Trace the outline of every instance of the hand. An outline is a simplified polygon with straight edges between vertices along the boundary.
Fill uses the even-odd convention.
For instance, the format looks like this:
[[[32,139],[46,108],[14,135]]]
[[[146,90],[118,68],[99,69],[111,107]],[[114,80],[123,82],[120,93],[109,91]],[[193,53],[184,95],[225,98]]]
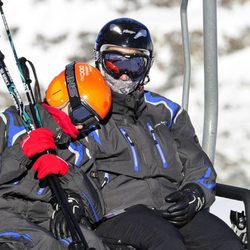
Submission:
[[[33,165],[33,170],[37,171],[37,175],[38,179],[42,179],[49,175],[54,174],[64,176],[68,171],[68,164],[61,158],[53,154],[44,154],[37,159]]]
[[[50,220],[50,230],[56,239],[62,239],[66,238],[71,237],[70,232],[68,228],[67,222],[63,213],[59,205],[58,204],[54,204],[54,210]],[[80,222],[84,215],[84,209],[83,204],[79,195],[75,194],[69,194],[68,197],[68,202],[70,207],[71,207],[73,214],[75,217],[77,222]]]
[[[56,147],[53,136],[54,135],[52,131],[46,128],[37,128],[39,129],[32,130],[21,142],[21,146],[25,155],[29,158],[31,158],[37,154],[41,153],[49,149],[56,149]]]
[[[196,184],[192,183],[194,184],[188,184],[182,188],[183,189],[172,193],[165,198],[166,202],[171,203],[175,203],[169,207],[166,211],[162,211],[163,216],[168,219],[168,221],[175,225],[179,227],[183,226],[191,220],[199,210],[201,210],[205,203],[204,196],[202,189]]]

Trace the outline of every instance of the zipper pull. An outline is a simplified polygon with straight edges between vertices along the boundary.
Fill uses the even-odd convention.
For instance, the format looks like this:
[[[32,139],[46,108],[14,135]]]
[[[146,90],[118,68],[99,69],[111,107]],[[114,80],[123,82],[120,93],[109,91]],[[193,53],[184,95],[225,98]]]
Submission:
[[[120,130],[125,137],[126,137],[128,141],[131,146],[135,146],[134,143],[129,136],[125,130],[121,128]]]
[[[152,136],[153,140],[156,146],[158,143],[158,142],[156,138],[154,130],[150,123],[147,123],[148,129],[149,129]]]
[[[101,185],[101,188],[103,188],[109,181],[110,180],[109,175],[110,174],[106,173],[104,175],[104,179]]]

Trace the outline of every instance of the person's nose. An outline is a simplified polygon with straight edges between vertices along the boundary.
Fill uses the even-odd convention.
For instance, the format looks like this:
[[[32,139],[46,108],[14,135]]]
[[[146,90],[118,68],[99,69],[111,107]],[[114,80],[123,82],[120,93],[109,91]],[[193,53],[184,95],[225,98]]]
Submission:
[[[119,79],[125,81],[130,79],[128,75],[126,74],[122,74]]]

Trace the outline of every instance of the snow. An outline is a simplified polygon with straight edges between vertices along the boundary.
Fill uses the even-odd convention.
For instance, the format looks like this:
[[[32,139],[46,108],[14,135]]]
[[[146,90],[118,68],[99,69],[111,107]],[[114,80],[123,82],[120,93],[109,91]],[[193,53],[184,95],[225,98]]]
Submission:
[[[10,28],[18,26],[22,29],[13,36],[15,48],[19,57],[24,56],[35,64],[40,83],[45,88],[54,77],[63,70],[68,61],[68,57],[80,47],[77,37],[79,31],[84,31],[97,33],[104,24],[110,20],[124,15],[122,11],[123,7],[129,9],[125,16],[132,17],[144,23],[156,37],[161,37],[163,32],[180,30],[180,12],[178,7],[169,8],[152,6],[149,1],[137,1],[143,5],[137,9],[133,8],[133,1],[115,0],[104,1],[100,0],[25,0],[23,1],[4,1],[3,9]],[[223,162],[216,159],[215,164],[218,171],[218,178],[222,181],[228,181],[246,188],[250,186],[250,156],[249,152],[250,140],[250,119],[249,114],[250,100],[249,96],[250,84],[249,64],[250,52],[250,42],[247,47],[234,53],[219,56],[218,66],[219,76],[219,117],[217,147],[217,155],[225,158]],[[246,2],[243,7],[236,3],[230,8],[219,8],[217,13],[218,23],[218,41],[220,48],[225,46],[225,36],[239,36],[244,28],[250,27],[250,21],[249,17],[250,3]],[[192,67],[192,88],[190,94],[190,103],[189,112],[198,136],[201,141],[203,122],[203,86],[204,78],[203,65]],[[14,81],[21,93],[23,88],[13,55],[2,24],[0,26],[0,48],[6,57],[5,61]],[[188,8],[189,30],[202,30],[202,1],[190,1]],[[151,81],[146,87],[153,90],[157,87],[162,86],[168,70],[160,70],[153,66],[151,73]],[[181,104],[181,93],[182,89],[181,84],[169,90],[164,94]],[[65,40],[55,45],[48,42],[39,42],[38,35],[43,35],[52,40],[59,35],[65,36]],[[221,216],[226,215],[221,210],[226,202],[219,198],[215,205]],[[169,62],[169,49],[162,50],[158,59]],[[7,93],[1,87],[1,95]],[[236,201],[237,207],[242,208]],[[182,53],[180,50],[175,53]],[[229,207],[233,206],[231,202]]]
[[[231,226],[230,217],[230,212],[231,210],[240,212],[245,211],[244,204],[243,202],[229,199],[226,198],[216,197],[216,201],[214,203],[211,207],[210,212],[218,216],[230,226]]]

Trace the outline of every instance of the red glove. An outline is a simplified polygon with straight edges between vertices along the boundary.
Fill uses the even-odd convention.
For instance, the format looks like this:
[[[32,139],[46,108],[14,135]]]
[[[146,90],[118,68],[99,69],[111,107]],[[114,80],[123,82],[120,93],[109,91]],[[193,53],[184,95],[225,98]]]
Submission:
[[[76,128],[71,121],[70,117],[64,112],[59,109],[55,108],[44,103],[41,105],[51,114],[54,119],[62,129],[64,133],[68,134],[69,135],[74,139],[76,139],[79,133],[79,132]]]
[[[54,135],[52,131],[48,129],[44,128],[37,128],[39,129],[32,130],[21,142],[21,146],[25,154],[28,158],[32,158],[35,155],[49,149],[56,149],[56,147],[53,136]]]
[[[49,175],[54,174],[64,176],[68,171],[68,164],[61,158],[53,154],[44,154],[37,159],[33,165],[33,170],[37,171],[37,175],[38,179],[42,179]]]

